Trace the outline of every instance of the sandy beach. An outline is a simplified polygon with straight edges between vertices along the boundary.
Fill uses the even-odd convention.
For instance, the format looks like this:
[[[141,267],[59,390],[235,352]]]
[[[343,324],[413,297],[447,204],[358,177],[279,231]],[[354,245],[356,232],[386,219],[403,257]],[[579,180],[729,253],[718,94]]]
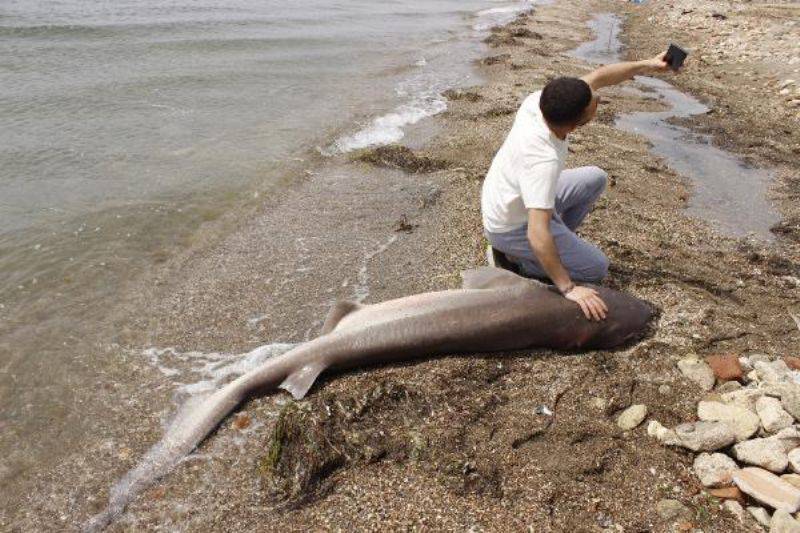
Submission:
[[[680,122],[752,166],[770,171],[769,199],[781,218],[771,240],[732,236],[688,212],[695,185],[653,153],[646,138],[614,127],[616,116],[665,108],[634,82],[604,90],[597,120],[571,136],[568,166],[597,165],[609,172],[610,184],[580,233],[603,249],[613,263],[607,284],[651,302],[659,313],[649,337],[621,351],[562,354],[543,350],[492,356],[466,355],[325,377],[305,400],[293,403],[285,393],[267,395],[244,405],[171,474],[139,496],[110,530],[252,531],[363,530],[579,531],[672,531],[675,524],[655,512],[660,499],[677,499],[692,511],[686,522],[704,531],[750,531],[756,525],[749,516],[741,523],[704,492],[691,470],[692,453],[658,444],[642,427],[620,431],[615,418],[631,404],[647,404],[650,417],[670,426],[693,418],[696,402],[706,394],[682,376],[675,363],[688,354],[798,355],[800,332],[786,311],[800,306],[800,180],[800,85],[780,86],[789,77],[798,81],[796,4],[720,1],[633,4],[608,0],[558,0],[493,31],[480,68],[485,84],[447,92],[448,110],[410,131],[404,148],[395,145],[332,157],[310,156],[290,179],[285,193],[226,217],[198,243],[155,268],[104,321],[96,339],[81,339],[87,362],[106,352],[108,364],[90,369],[95,385],[75,400],[92,436],[61,458],[16,481],[15,490],[2,495],[1,527],[13,531],[73,531],[105,506],[109,489],[160,436],[174,409],[175,380],[166,367],[203,377],[194,354],[240,354],[269,343],[298,343],[315,336],[332,301],[353,298],[369,303],[424,291],[458,287],[460,270],[485,262],[479,207],[480,183],[523,98],[557,75],[583,75],[593,67],[569,54],[581,43],[594,38],[586,23],[597,13],[614,13],[623,18],[624,58],[648,58],[672,42],[685,43],[692,52],[684,72],[662,78],[702,101],[711,111]]]

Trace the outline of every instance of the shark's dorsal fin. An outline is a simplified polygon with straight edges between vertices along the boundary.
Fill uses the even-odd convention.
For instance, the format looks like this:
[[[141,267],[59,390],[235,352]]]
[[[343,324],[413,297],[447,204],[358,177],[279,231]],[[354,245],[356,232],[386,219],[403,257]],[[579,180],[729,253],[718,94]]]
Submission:
[[[298,369],[285,378],[279,387],[291,393],[295,400],[300,400],[306,395],[321,372],[325,370],[327,364],[320,362],[312,362]]]
[[[531,280],[518,275],[506,270],[493,267],[484,266],[462,271],[461,275],[463,280],[462,287],[466,289],[491,289],[511,287],[517,285],[530,284]]]
[[[351,313],[360,309],[365,306],[356,302],[350,301],[337,301],[330,309],[321,330],[322,335],[332,332],[343,318]]]

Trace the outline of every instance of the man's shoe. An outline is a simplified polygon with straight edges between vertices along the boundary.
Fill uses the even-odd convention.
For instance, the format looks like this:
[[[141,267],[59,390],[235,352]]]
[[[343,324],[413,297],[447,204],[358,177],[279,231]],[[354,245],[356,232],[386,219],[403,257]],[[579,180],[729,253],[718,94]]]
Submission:
[[[516,274],[520,275],[519,266],[510,261],[505,254],[495,249],[489,244],[486,251],[487,262],[489,266],[505,269]]]

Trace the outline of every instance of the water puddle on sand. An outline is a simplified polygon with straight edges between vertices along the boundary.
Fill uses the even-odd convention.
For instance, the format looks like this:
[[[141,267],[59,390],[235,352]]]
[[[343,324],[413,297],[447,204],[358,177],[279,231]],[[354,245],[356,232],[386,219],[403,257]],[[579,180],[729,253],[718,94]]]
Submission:
[[[737,157],[712,145],[711,136],[697,134],[686,128],[668,123],[668,119],[683,118],[706,113],[710,110],[696,99],[662,80],[653,77],[637,76],[634,80],[651,94],[670,105],[670,110],[661,112],[637,112],[618,117],[614,125],[623,130],[645,136],[653,145],[652,152],[664,158],[670,168],[693,181],[694,193],[687,208],[691,215],[710,221],[714,226],[726,233],[736,237],[752,234],[764,240],[773,240],[770,228],[780,220],[780,216],[768,200],[766,195],[773,175],[767,170],[748,167]],[[619,39],[621,20],[614,14],[602,13],[597,15],[587,24],[595,33],[596,39],[584,43],[571,52],[572,56],[593,63],[611,63],[620,61],[622,45]]]

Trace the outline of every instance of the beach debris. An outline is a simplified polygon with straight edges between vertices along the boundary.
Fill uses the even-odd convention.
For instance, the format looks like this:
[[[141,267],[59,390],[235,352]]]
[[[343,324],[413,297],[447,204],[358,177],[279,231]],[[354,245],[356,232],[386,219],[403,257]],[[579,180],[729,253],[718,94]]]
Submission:
[[[743,377],[743,369],[741,364],[737,355],[733,354],[718,354],[706,357],[705,361],[711,368],[714,374],[719,381],[740,381]]]
[[[418,224],[414,224],[409,221],[407,215],[403,214],[400,219],[395,222],[392,229],[397,232],[413,233],[414,229],[418,227]]]
[[[406,172],[414,174],[419,173],[426,173],[441,170],[447,167],[447,162],[441,160],[418,155],[408,147],[396,144],[387,145],[364,149],[354,153],[353,159],[381,167],[386,167],[400,169]]]
[[[800,357],[790,356],[786,356],[782,359],[787,365],[790,369],[797,371],[800,370]]]
[[[241,413],[234,417],[233,424],[234,428],[241,431],[251,426],[252,422],[252,418],[247,413]]]
[[[709,391],[714,387],[715,381],[715,376],[710,366],[705,362],[700,360],[695,356],[691,356],[680,360],[677,364],[679,369],[686,378],[692,381],[705,391]]]
[[[643,404],[637,404],[629,407],[622,412],[617,419],[617,424],[620,429],[627,431],[636,428],[646,418],[648,411],[647,406]]]
[[[546,405],[542,404],[543,405],[540,405],[535,408],[535,413],[538,415],[551,416],[554,414],[553,413]]]
[[[721,487],[729,485],[732,481],[732,474],[739,468],[736,462],[725,454],[719,453],[702,453],[695,458],[693,465],[693,470],[701,482],[704,487]]]

